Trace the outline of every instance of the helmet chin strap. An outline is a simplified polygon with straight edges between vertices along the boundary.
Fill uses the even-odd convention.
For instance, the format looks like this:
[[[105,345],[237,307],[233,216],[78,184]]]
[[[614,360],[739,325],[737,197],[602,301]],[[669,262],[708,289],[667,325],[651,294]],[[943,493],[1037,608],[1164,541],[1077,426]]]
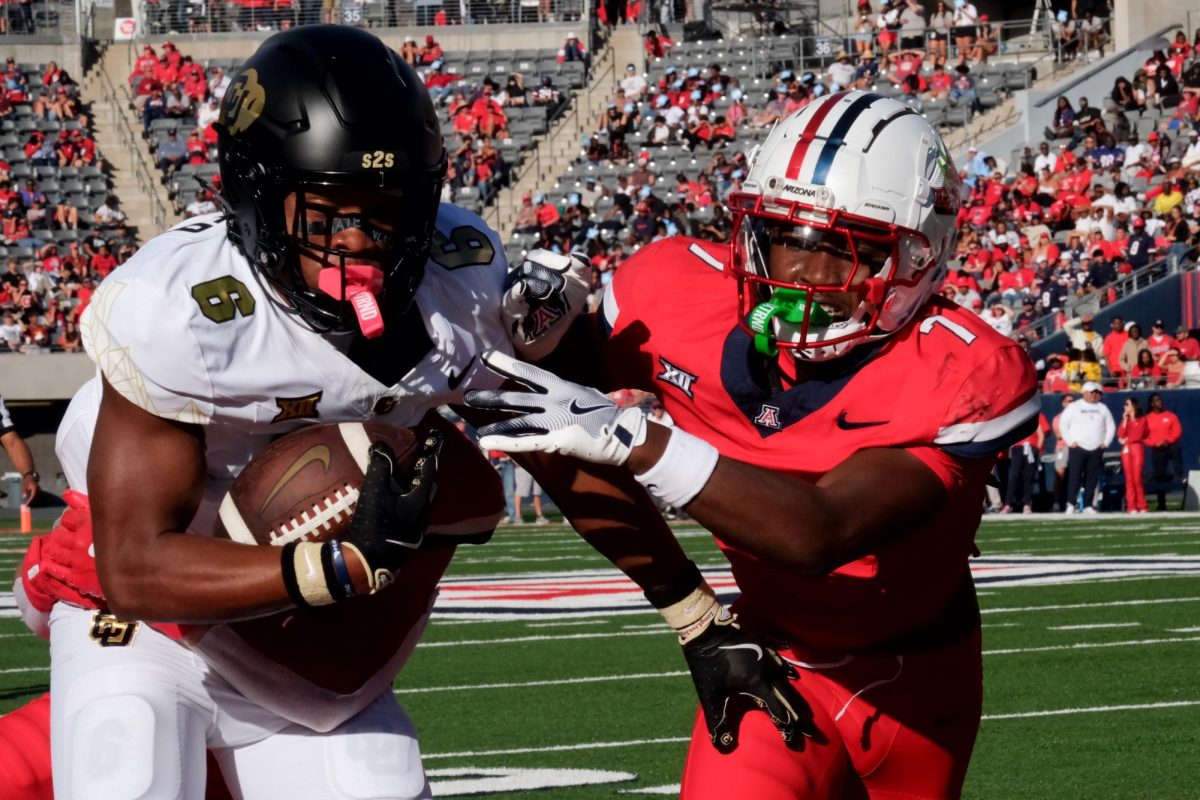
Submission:
[[[383,317],[377,301],[377,296],[383,288],[384,274],[380,269],[368,265],[354,264],[336,268],[322,268],[318,275],[318,289],[336,300],[349,303],[354,311],[361,331],[366,338],[376,338],[382,334],[384,329]]]

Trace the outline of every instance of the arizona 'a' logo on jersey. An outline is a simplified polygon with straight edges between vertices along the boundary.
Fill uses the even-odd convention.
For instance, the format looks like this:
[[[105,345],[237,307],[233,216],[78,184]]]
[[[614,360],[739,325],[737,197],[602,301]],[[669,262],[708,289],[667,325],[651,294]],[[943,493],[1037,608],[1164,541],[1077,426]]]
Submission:
[[[759,414],[754,419],[754,423],[759,426],[775,429],[781,429],[780,416],[780,407],[768,404],[762,404]]]
[[[659,359],[664,371],[657,375],[657,379],[677,387],[689,398],[694,398],[692,386],[698,379],[697,375],[688,372],[673,364],[660,355]]]
[[[318,391],[312,394],[298,397],[288,398],[279,397],[275,400],[280,412],[271,420],[271,424],[297,419],[314,419],[319,417],[317,406],[324,392]]]

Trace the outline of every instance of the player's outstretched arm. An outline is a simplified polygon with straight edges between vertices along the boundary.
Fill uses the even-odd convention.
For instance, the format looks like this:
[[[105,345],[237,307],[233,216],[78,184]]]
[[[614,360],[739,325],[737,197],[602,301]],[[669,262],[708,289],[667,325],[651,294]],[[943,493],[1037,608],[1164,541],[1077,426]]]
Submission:
[[[865,554],[884,539],[901,535],[932,513],[947,493],[941,478],[919,458],[903,450],[881,449],[859,451],[814,484],[795,477],[719,456],[711,445],[677,428],[668,428],[646,421],[637,409],[621,409],[599,391],[567,382],[541,369],[493,352],[485,358],[491,368],[528,388],[471,392],[465,400],[473,407],[516,413],[511,418],[480,428],[482,448],[518,452],[562,453],[596,463],[627,467],[642,485],[672,506],[682,507],[724,541],[785,567],[820,576]]]
[[[627,469],[601,460],[593,450],[590,459],[567,448],[557,452],[527,448],[513,456],[534,475],[584,539],[639,585],[679,638],[714,745],[724,753],[737,747],[740,720],[746,711],[758,709],[768,714],[784,741],[797,748],[812,734],[810,709],[789,681],[794,675],[771,648],[741,629],[736,616],[725,609],[693,563],[686,557],[653,502]],[[474,409],[463,409],[464,416],[485,433],[499,423],[485,412],[505,410],[504,402],[488,403],[509,392],[470,392],[467,399]],[[490,363],[521,364],[510,359],[489,356]],[[587,390],[606,403],[608,399],[593,390]],[[511,372],[506,374],[516,382],[522,379]]]
[[[88,484],[99,583],[112,613],[128,619],[182,623],[220,623],[264,615],[296,606],[284,577],[283,548],[250,545],[184,533],[197,510],[205,480],[204,435],[202,427],[165,420],[140,409],[105,382],[88,467]],[[377,588],[377,569],[390,563],[392,551],[372,548],[365,540],[382,538],[383,531],[361,529],[356,541],[372,572],[370,577],[363,561],[348,547],[344,562],[356,592],[366,594]]]

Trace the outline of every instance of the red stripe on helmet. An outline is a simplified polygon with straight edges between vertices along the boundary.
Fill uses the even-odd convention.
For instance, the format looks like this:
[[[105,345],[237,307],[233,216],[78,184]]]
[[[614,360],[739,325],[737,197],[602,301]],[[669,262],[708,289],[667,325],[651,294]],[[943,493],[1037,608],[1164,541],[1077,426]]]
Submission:
[[[834,107],[848,92],[840,92],[830,96],[826,102],[816,111],[797,141],[785,173],[787,178],[793,180],[798,178],[804,159],[813,140],[820,126]]]

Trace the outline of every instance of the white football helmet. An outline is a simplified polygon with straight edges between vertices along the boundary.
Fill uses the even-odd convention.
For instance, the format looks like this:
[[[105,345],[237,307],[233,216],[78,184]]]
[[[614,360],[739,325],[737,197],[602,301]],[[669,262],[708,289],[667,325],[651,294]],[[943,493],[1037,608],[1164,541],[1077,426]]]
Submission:
[[[752,157],[750,171],[740,191],[732,193],[729,204],[736,220],[732,243],[732,270],[739,283],[739,321],[765,355],[786,348],[797,360],[822,361],[844,355],[861,343],[889,336],[905,325],[942,282],[956,243],[956,219],[961,200],[961,182],[943,141],[928,121],[901,102],[863,91],[847,91],[817,100],[778,123]],[[771,243],[781,239],[807,250],[829,249],[854,263],[854,269],[842,285],[813,285],[772,280],[769,260]],[[836,304],[822,303],[834,293],[850,293],[860,298],[849,317]]]

